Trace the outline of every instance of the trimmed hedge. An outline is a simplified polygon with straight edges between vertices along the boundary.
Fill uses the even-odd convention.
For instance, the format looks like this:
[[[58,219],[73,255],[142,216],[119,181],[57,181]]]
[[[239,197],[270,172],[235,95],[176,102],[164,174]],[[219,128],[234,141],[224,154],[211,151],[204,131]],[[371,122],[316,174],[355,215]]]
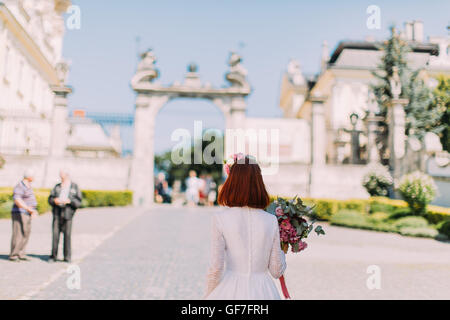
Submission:
[[[437,237],[438,236],[438,232],[436,229],[429,227],[416,228],[410,227],[404,227],[399,230],[399,233],[404,236],[422,237],[433,238]]]
[[[82,207],[94,207],[117,206],[126,206],[132,204],[132,192],[127,190],[123,191],[110,191],[88,190],[82,190],[83,200]],[[13,205],[12,194],[13,188],[0,188],[0,218],[9,218],[11,213],[11,209]],[[48,197],[50,193],[50,189],[34,189],[37,202],[37,211],[41,214],[45,213],[51,210],[51,207],[48,202]]]
[[[393,223],[393,226],[400,230],[400,229],[405,228],[423,228],[428,227],[428,223],[426,219],[422,217],[418,216],[412,216],[408,217],[404,217],[397,220]]]
[[[343,200],[319,198],[301,198],[308,206],[314,206],[314,211],[318,220],[330,220],[332,216],[341,210],[352,210],[364,213],[368,213],[383,212],[389,214],[394,219],[406,216],[411,215],[408,205],[404,200],[392,199],[384,197],[372,197],[368,199],[353,199]],[[442,221],[450,220],[450,208],[428,205],[425,217],[430,224],[436,224]],[[277,198],[271,195],[271,202]]]
[[[450,208],[428,205],[426,215],[422,217],[417,216],[413,216],[407,203],[403,200],[391,199],[384,197],[372,197],[368,199],[352,199],[348,200],[326,199],[301,198],[308,206],[314,206],[314,212],[317,219],[322,220],[328,220],[332,223],[330,224],[354,228],[397,233],[407,236],[430,237],[438,239],[438,237],[449,239],[450,225]],[[277,198],[272,196],[271,201]]]
[[[425,216],[427,220],[431,223],[436,224],[442,221],[450,221],[450,208],[441,207],[432,205],[428,205],[427,208],[427,212]]]
[[[363,229],[377,231],[396,233],[406,236],[437,238],[439,233],[436,229],[429,225],[426,219],[422,217],[412,216],[399,219],[395,221],[386,220],[387,215],[381,212],[376,214],[375,218],[370,215],[350,210],[342,210],[333,215],[330,221],[331,225],[343,226],[349,228]]]
[[[361,213],[357,211],[347,210],[343,210],[338,212],[331,218],[330,222],[332,225],[343,226],[351,228],[363,229],[370,230],[386,232],[395,232],[398,230],[391,224],[387,223],[383,221],[372,220],[369,215]]]
[[[442,222],[438,224],[437,229],[438,230],[440,234],[445,235],[449,240],[450,238],[450,220],[446,220],[448,221],[442,221]]]
[[[127,190],[125,191],[109,191],[87,190],[82,191],[83,200],[82,207],[96,207],[119,206],[124,206],[131,205],[132,201],[132,192]]]

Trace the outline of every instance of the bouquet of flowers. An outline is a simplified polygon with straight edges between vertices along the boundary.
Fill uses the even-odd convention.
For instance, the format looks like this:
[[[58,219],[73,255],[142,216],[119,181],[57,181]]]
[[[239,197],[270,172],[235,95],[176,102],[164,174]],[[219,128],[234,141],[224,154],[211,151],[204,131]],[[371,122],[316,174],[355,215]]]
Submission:
[[[313,212],[313,207],[307,207],[299,197],[296,196],[290,200],[279,197],[264,210],[276,216],[279,224],[281,247],[286,254],[291,246],[291,252],[297,253],[307,248],[307,243],[302,240],[306,239],[313,229],[317,235],[324,235],[325,233],[321,226],[319,225],[314,228],[314,224],[316,221]],[[282,290],[286,299],[290,298],[283,275],[280,279]]]

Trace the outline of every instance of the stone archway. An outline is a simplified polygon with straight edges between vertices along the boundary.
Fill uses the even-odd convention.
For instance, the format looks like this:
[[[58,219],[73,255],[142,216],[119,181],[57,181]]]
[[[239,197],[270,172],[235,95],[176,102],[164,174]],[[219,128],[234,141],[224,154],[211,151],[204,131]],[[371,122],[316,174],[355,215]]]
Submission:
[[[231,53],[228,63],[230,68],[225,77],[229,83],[227,87],[215,88],[207,83],[203,84],[197,72],[196,64],[189,65],[187,73],[183,82],[176,82],[168,86],[161,85],[157,80],[160,71],[155,67],[156,57],[151,49],[141,55],[141,59],[136,72],[131,82],[132,89],[136,92],[134,142],[134,146],[131,179],[131,183],[133,194],[133,203],[137,206],[148,206],[154,203],[154,137],[155,119],[160,109],[171,100],[178,98],[186,98],[208,99],[218,107],[223,112],[225,119],[225,129],[235,128],[246,120],[246,103],[245,98],[250,94],[251,89],[247,79],[247,72],[241,63],[241,57],[235,53]]]

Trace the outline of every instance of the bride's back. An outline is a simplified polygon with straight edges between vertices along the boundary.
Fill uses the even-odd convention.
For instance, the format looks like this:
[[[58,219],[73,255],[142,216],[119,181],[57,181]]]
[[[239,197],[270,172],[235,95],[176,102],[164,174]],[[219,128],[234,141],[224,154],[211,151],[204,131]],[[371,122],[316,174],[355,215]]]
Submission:
[[[286,267],[284,255],[281,250],[278,223],[276,217],[262,210],[269,205],[270,199],[265,187],[259,166],[250,156],[233,155],[233,164],[225,167],[229,174],[219,193],[217,203],[225,208],[212,216],[211,258],[208,272],[207,291],[206,298],[211,299],[280,299],[279,295],[270,275],[278,279],[283,273]],[[226,270],[223,274],[225,264]]]
[[[214,219],[216,220],[217,226],[225,241],[225,254],[226,270],[238,273],[256,273],[267,272],[275,234],[278,230],[276,217],[260,209],[254,209],[246,207],[235,207],[231,208],[224,208],[222,211],[215,214]]]

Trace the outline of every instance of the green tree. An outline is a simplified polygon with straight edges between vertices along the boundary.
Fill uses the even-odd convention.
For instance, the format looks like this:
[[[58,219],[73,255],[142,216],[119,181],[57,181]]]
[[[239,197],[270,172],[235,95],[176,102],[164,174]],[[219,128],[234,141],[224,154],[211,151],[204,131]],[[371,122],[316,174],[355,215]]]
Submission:
[[[439,124],[442,128],[442,131],[440,133],[441,142],[444,150],[450,152],[450,77],[442,75],[438,77],[438,84],[433,92],[434,98],[433,96],[432,108],[440,109],[441,115],[439,120]]]
[[[409,104],[405,107],[406,119],[406,130],[405,134],[409,136],[413,135],[422,140],[427,132],[439,133],[444,129],[440,121],[442,117],[442,109],[433,105],[433,95],[431,90],[425,83],[422,78],[421,69],[413,70],[408,66],[408,53],[412,51],[407,42],[400,38],[399,34],[394,27],[391,27],[391,37],[379,46],[383,53],[380,63],[377,70],[372,73],[378,81],[377,83],[371,86],[380,109],[378,115],[386,119],[388,107],[393,97],[390,84],[390,80],[393,75],[394,67],[397,67],[402,89],[401,98],[405,98],[409,100]],[[380,122],[381,133],[378,139],[382,143],[381,156],[385,162],[388,157],[386,153],[387,147],[388,128],[386,122]]]
[[[198,175],[203,174],[210,174],[216,183],[218,185],[222,183],[223,171],[222,172],[223,156],[223,150],[220,150],[217,155],[213,150],[212,155],[215,160],[213,164],[206,164],[203,158],[201,164],[196,164],[194,160],[195,153],[194,150],[194,145],[192,145],[190,149],[190,157],[191,159],[190,164],[174,164],[172,160],[172,151],[168,151],[160,155],[155,155],[155,166],[156,170],[166,172],[169,185],[172,185],[175,180],[180,180],[184,189],[185,185],[185,181],[189,174],[190,169],[196,171]],[[211,141],[202,141],[202,153],[208,145],[215,142],[215,138]],[[219,144],[223,146],[223,135],[222,135],[216,139],[220,139]],[[174,151],[178,153],[178,150]]]

